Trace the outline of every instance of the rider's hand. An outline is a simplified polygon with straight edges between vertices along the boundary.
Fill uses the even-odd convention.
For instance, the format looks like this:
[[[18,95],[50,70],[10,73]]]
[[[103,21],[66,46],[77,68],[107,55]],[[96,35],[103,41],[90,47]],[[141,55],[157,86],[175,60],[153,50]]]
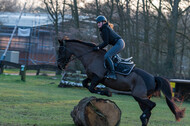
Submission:
[[[100,48],[97,46],[93,48],[93,51],[98,51]]]

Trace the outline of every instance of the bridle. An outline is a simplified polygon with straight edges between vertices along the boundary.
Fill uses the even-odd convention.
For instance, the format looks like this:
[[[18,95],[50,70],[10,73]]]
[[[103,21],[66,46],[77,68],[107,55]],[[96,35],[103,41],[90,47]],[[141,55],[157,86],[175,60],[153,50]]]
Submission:
[[[70,60],[70,57],[68,61],[68,57],[65,62],[66,62],[67,65],[69,62],[70,62],[80,58],[94,51],[93,49],[81,55],[77,56],[75,56],[75,57],[71,59]],[[69,49],[64,46],[59,46],[62,47],[66,50],[72,54],[73,54]],[[58,58],[57,62],[58,61],[60,60],[60,62],[62,58]],[[63,70],[64,70],[62,67],[60,68]]]

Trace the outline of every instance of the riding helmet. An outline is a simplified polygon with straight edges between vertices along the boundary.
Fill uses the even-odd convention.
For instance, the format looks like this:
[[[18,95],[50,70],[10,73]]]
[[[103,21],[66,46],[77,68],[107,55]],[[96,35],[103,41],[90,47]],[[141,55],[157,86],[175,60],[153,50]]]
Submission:
[[[97,24],[99,22],[103,22],[103,21],[107,22],[107,20],[105,16],[101,15],[99,15],[96,19]]]

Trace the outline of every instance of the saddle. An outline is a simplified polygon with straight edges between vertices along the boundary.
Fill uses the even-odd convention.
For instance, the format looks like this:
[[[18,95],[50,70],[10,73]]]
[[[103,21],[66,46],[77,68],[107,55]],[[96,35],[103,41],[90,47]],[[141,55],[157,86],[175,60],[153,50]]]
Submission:
[[[117,73],[123,75],[129,75],[134,68],[135,66],[134,62],[132,60],[133,57],[130,57],[126,59],[121,58],[119,55],[116,55],[112,57],[112,60],[114,64],[115,69],[115,73]]]

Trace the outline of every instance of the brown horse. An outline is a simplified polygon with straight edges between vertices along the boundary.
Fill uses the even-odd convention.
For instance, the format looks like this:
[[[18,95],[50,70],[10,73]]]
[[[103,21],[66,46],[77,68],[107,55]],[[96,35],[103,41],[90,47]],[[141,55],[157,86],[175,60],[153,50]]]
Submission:
[[[107,87],[109,87],[116,90],[123,91],[131,91],[132,95],[137,102],[138,102],[140,107],[143,112],[141,116],[140,117],[142,124],[142,126],[147,126],[149,119],[151,115],[151,111],[156,105],[155,103],[150,100],[150,96],[156,91],[157,91],[161,90],[165,96],[166,97],[166,101],[170,109],[173,113],[174,114],[177,121],[180,121],[180,118],[183,118],[184,116],[185,109],[181,109],[175,104],[173,99],[172,96],[172,91],[169,83],[165,78],[159,77],[155,77],[152,75],[138,68],[134,68],[132,72],[127,76],[117,74],[117,80],[113,80],[104,78],[104,74],[105,75],[107,70],[105,69],[104,64],[104,55],[106,51],[102,49],[98,51],[93,51],[93,47],[97,46],[93,43],[89,43],[76,40],[59,40],[60,45],[59,50],[58,58],[57,62],[60,69],[64,69],[67,64],[71,61],[71,56],[73,55],[81,61],[84,66],[85,70],[86,70],[87,78],[82,82],[84,87],[88,88],[91,93],[98,93],[98,94],[110,96],[110,93],[104,90],[96,89],[95,87],[100,83],[101,83]],[[88,83],[92,83],[89,86]]]

